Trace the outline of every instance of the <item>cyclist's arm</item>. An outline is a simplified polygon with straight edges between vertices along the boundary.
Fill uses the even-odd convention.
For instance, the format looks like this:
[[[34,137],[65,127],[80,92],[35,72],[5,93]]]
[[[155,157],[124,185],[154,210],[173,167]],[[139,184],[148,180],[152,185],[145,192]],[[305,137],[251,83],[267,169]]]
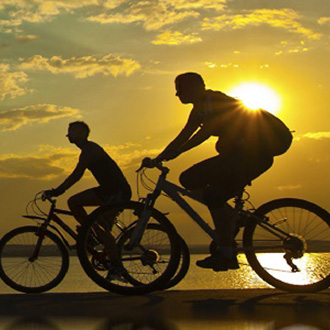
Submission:
[[[78,163],[75,169],[74,170],[62,184],[56,188],[57,191],[62,194],[63,193],[73,185],[80,180],[84,173],[86,168],[79,163]]]
[[[166,159],[166,155],[170,152],[175,151],[179,149],[187,142],[192,135],[198,128],[200,123],[196,120],[193,120],[191,115],[188,121],[184,127],[178,135],[164,150],[158,157],[157,155],[157,159],[161,160]]]
[[[203,127],[199,129],[197,133],[193,135],[190,139],[179,148],[178,149],[178,153],[182,153],[187,151],[199,145],[209,138],[212,134],[211,135],[212,129],[208,125],[204,125]]]
[[[59,194],[63,193],[77,182],[80,180],[89,164],[91,155],[86,154],[82,153],[80,156],[79,161],[76,167],[73,171],[62,184],[55,189]]]

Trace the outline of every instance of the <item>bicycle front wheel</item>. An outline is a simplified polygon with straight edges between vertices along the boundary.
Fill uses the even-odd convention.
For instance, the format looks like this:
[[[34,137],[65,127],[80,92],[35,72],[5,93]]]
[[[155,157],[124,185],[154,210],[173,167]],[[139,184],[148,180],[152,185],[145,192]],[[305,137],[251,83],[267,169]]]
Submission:
[[[297,292],[312,292],[325,289],[330,286],[330,214],[315,204],[300,199],[287,198],[271,201],[258,208],[255,214],[260,220],[251,220],[244,231],[243,241],[246,255],[251,266],[260,277],[272,286],[286,291]]]
[[[94,228],[100,224],[101,228],[105,218],[103,212],[95,212],[92,216],[90,222],[83,227],[79,234],[78,241],[78,255],[83,268],[89,277],[100,286],[109,291],[120,294],[142,294],[161,289],[166,282],[173,276],[178,266],[180,257],[180,244],[179,237],[173,226],[165,216],[153,208],[151,216],[140,242],[137,246],[131,249],[127,246],[129,242],[137,221],[143,210],[144,205],[137,202],[129,202],[123,206],[117,215],[115,223],[120,223],[112,229],[111,234],[116,240],[116,247],[121,261],[121,265],[123,270],[122,277],[117,279],[109,278],[109,258],[110,254],[106,247],[106,242],[101,243],[102,239]],[[96,238],[98,242],[91,248],[91,241]],[[104,209],[105,213],[110,210]],[[115,233],[119,230],[119,234]]]
[[[27,226],[14,229],[5,235],[0,242],[0,277],[7,285],[16,290],[27,293],[38,293],[50,290],[60,283],[68,270],[69,264],[69,257],[68,252],[63,243],[55,234],[47,230],[41,233],[40,227],[32,226]],[[38,239],[40,247],[36,250]]]

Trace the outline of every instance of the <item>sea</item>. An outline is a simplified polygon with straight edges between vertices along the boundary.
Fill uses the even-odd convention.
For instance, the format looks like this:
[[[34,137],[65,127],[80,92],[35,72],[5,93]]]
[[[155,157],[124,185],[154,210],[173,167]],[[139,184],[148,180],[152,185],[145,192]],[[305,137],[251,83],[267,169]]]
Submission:
[[[195,265],[196,261],[202,259],[208,255],[204,254],[192,254],[190,262],[190,267],[188,272],[184,279],[172,289],[179,290],[224,289],[264,288],[269,288],[270,286],[262,280],[257,275],[248,264],[244,254],[237,255],[240,265],[240,270],[232,270],[225,272],[215,272],[212,270],[199,268]],[[86,275],[79,262],[78,256],[71,256],[69,270],[62,282],[58,286],[48,292],[54,292],[69,293],[106,291],[96,284]],[[13,290],[0,280],[0,293],[3,294],[17,293],[17,291]]]

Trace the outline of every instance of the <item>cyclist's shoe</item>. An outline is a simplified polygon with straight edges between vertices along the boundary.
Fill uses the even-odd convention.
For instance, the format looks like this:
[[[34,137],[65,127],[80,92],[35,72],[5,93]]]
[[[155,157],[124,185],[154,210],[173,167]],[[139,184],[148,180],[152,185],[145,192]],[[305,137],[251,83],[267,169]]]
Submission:
[[[127,272],[123,266],[117,263],[110,263],[108,267],[108,272],[106,277],[105,278],[108,282],[117,281],[124,283],[128,283],[124,276]]]
[[[213,269],[215,271],[226,271],[230,269],[239,269],[239,266],[236,255],[235,257],[229,259],[220,254],[215,254],[210,256],[209,256],[202,260],[198,260],[196,263],[197,266],[203,268]]]

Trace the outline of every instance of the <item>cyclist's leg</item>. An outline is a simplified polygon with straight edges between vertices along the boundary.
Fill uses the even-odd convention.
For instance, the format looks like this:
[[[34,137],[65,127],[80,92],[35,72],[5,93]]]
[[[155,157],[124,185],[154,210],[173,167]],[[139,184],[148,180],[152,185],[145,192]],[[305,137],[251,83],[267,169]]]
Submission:
[[[229,214],[231,208],[225,203],[230,197],[235,195],[235,193],[228,194],[228,192],[222,188],[229,185],[223,183],[229,175],[225,172],[231,169],[230,167],[226,166],[222,156],[217,156],[205,160],[195,165],[183,172],[180,176],[180,183],[187,189],[201,194],[203,199],[208,207],[212,216],[221,247],[217,251],[218,253],[206,258],[202,261],[197,262],[198,265],[202,267],[211,268],[224,262],[219,259],[219,255],[223,260],[223,255],[229,260],[233,258],[232,238],[231,232],[232,232]],[[219,172],[225,174],[220,176],[221,182],[214,185],[214,181],[218,176]],[[228,261],[223,266],[219,265],[223,268],[220,270],[228,270]],[[230,268],[234,268],[233,264]]]
[[[203,265],[207,268],[212,268],[217,271],[221,270],[238,269],[239,267],[236,255],[236,250],[234,246],[234,234],[236,226],[233,220],[233,209],[225,202],[236,194],[233,191],[231,194],[229,189],[220,191],[219,190],[213,191],[213,196],[211,196],[211,191],[209,188],[206,193],[207,197],[207,204],[212,217],[219,242],[219,244],[215,252],[203,262],[199,262],[199,266],[203,267]]]
[[[87,213],[83,207],[90,206],[99,206],[104,205],[111,196],[111,192],[106,190],[102,187],[95,187],[81,192],[69,198],[68,205],[73,215],[78,222],[82,225],[87,222]],[[119,260],[119,256],[117,248],[115,239],[111,233],[111,229],[115,215],[114,213],[112,217],[107,217],[105,222],[104,219],[100,219],[100,223],[96,224],[94,228],[97,236],[101,242],[105,245],[105,249],[111,261],[115,261]]]
[[[97,192],[99,189],[99,187],[95,187],[97,188],[92,188],[88,189],[70,197],[67,202],[70,210],[77,221],[81,224],[82,224],[86,223],[87,219],[87,213],[84,208],[84,207],[89,206],[99,206],[104,204],[104,200],[101,198]]]
[[[218,160],[219,156],[217,156],[205,160],[194,165],[180,174],[179,180],[182,186],[187,189],[191,191],[196,195],[201,197],[202,200],[205,200],[204,196],[204,192],[210,181],[209,171],[212,171],[217,165]]]
[[[271,167],[274,159],[260,155],[257,157],[252,157],[243,151],[239,151],[223,157],[219,156],[218,165],[216,171],[208,171],[213,178],[213,183],[207,187],[205,194],[205,198],[214,222],[216,231],[220,242],[220,249],[225,257],[230,258],[234,257],[235,253],[233,246],[233,242],[236,229],[236,224],[232,215],[233,210],[226,202],[232,198],[250,182],[259,176]]]

